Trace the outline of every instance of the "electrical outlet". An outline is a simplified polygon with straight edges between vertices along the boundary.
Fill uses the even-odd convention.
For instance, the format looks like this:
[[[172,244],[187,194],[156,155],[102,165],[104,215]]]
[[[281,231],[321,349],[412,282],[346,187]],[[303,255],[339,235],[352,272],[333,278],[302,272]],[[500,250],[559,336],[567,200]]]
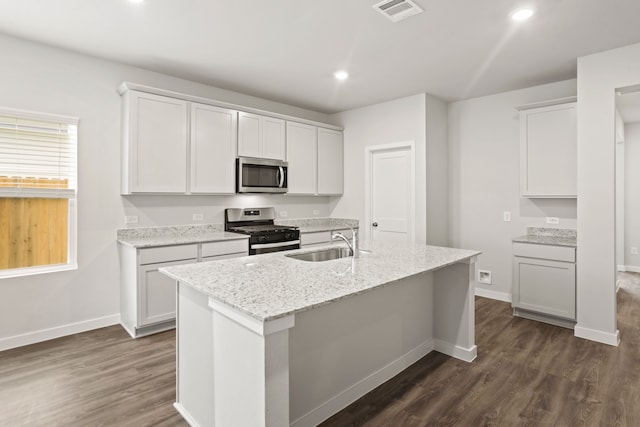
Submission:
[[[638,248],[636,247],[631,247],[631,254],[633,255],[637,255],[638,253]]]
[[[286,211],[280,211],[280,216],[284,218],[286,218],[288,216],[288,212]]]
[[[138,216],[133,215],[131,216],[125,216],[125,224],[134,224],[138,223]]]
[[[559,224],[559,218],[557,217],[546,217],[546,223],[549,224]]]
[[[477,280],[482,283],[491,285],[492,284],[492,280],[491,271],[483,270],[478,270],[478,276]]]
[[[313,210],[313,215],[317,216],[321,213],[320,212],[319,210]]]
[[[192,220],[195,221],[203,221],[204,217],[204,215],[200,213],[194,213],[192,216]]]
[[[509,211],[504,211],[503,214],[503,221],[508,222],[512,221],[511,220],[511,212]]]

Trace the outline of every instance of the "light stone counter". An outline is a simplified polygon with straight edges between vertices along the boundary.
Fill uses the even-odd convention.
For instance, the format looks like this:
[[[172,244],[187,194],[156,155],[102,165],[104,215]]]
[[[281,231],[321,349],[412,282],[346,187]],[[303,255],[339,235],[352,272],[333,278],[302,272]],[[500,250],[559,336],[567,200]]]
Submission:
[[[517,237],[511,240],[515,243],[524,243],[557,246],[577,247],[577,235],[576,230],[572,229],[546,228],[547,227],[528,227],[526,235]]]
[[[122,229],[117,229],[117,241],[125,245],[137,248],[141,248],[210,242],[230,240],[248,239],[247,235],[236,233],[225,232],[222,224],[198,224],[196,225],[162,226],[156,227],[141,227]]]
[[[286,257],[284,253],[302,253],[310,250],[299,250],[202,263],[160,268],[161,272],[200,292],[261,321],[267,321],[317,307],[338,300],[372,290],[421,273],[431,271],[472,258],[481,253],[477,251],[419,245],[410,246],[386,244],[378,242],[361,242],[360,250],[371,251],[356,259],[351,257],[321,262],[308,262]],[[313,251],[319,250],[323,247],[315,247]]]
[[[342,230],[350,228],[359,228],[359,221],[355,219],[337,218],[305,218],[307,219],[276,220],[275,223],[279,225],[295,226],[299,227],[300,233],[309,233]]]

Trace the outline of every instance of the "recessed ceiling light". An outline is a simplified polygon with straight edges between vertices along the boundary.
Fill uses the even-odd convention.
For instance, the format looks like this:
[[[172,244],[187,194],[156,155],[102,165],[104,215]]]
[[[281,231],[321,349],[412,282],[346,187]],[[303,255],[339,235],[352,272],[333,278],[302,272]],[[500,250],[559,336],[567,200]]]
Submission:
[[[335,78],[338,80],[346,80],[349,76],[348,72],[343,70],[342,70],[334,73]]]
[[[141,3],[145,0],[129,0],[129,2],[134,3]]]
[[[529,19],[534,13],[535,12],[531,9],[521,9],[516,11],[511,14],[511,18],[516,21],[523,21]]]

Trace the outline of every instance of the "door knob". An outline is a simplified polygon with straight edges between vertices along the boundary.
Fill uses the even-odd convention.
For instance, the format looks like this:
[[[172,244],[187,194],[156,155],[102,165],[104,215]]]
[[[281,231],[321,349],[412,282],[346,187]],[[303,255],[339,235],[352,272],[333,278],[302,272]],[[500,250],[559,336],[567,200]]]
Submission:
[[[373,227],[377,227],[378,225],[378,223],[377,222],[373,222],[372,225]]]

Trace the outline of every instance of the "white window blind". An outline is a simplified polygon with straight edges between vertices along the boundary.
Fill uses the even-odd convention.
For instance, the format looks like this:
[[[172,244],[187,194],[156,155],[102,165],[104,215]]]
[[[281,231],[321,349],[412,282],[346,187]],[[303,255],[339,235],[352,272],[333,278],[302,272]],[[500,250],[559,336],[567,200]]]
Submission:
[[[24,197],[69,198],[75,196],[77,187],[77,118],[27,112],[18,110],[0,109],[0,197]]]

